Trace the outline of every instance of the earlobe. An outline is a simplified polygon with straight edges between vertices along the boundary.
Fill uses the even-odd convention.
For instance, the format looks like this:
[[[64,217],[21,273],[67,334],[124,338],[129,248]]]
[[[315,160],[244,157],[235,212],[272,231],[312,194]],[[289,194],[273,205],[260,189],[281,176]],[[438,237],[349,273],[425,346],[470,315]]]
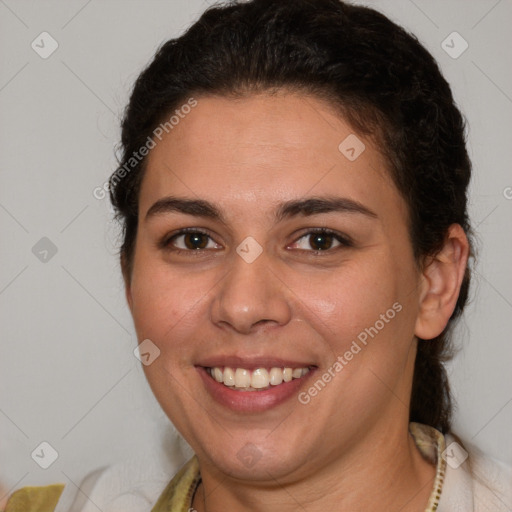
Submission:
[[[421,278],[422,282],[422,291],[419,298],[419,313],[416,321],[415,334],[418,338],[426,340],[432,339],[441,334],[448,322],[455,308],[465,273],[469,254],[469,243],[466,235],[460,224],[452,224],[448,230],[443,247],[438,253],[427,261],[424,267]]]

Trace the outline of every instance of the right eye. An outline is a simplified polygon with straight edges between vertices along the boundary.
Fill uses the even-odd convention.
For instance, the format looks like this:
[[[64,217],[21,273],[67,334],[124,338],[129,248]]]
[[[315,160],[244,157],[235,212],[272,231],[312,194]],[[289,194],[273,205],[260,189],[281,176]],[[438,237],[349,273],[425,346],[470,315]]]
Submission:
[[[163,244],[165,248],[171,251],[181,253],[190,252],[207,249],[218,249],[221,247],[213,241],[208,233],[194,228],[188,228],[180,231],[165,240]]]

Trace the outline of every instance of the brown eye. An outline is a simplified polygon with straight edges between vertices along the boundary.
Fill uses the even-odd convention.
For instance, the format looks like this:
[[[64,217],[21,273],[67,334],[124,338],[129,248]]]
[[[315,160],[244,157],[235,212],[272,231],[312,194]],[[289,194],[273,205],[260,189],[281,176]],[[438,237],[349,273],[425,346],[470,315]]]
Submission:
[[[352,247],[353,245],[352,241],[347,237],[333,231],[322,229],[318,229],[309,232],[300,237],[291,247],[310,252],[323,252],[332,251],[339,248],[346,247]]]
[[[208,236],[201,233],[189,233],[184,235],[183,234],[184,245],[189,249],[203,249],[207,246],[208,240]]]
[[[208,234],[200,231],[194,230],[187,231],[183,230],[169,238],[163,245],[167,248],[172,250],[185,252],[188,251],[194,251],[206,249],[217,249],[221,247],[214,242]]]
[[[312,249],[321,251],[330,249],[332,245],[334,239],[333,235],[326,233],[326,234],[317,233],[309,235],[309,243]]]

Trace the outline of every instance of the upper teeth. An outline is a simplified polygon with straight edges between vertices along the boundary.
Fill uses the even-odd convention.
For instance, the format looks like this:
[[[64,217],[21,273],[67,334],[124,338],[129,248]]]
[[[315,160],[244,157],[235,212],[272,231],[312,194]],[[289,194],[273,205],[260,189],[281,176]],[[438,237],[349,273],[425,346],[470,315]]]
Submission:
[[[266,388],[270,385],[276,386],[283,382],[287,382],[301,377],[305,375],[310,371],[309,368],[294,368],[286,367],[284,368],[274,367],[270,369],[262,368],[258,368],[252,371],[243,368],[219,367],[212,367],[207,370],[213,378],[218,382],[230,387],[249,390]]]

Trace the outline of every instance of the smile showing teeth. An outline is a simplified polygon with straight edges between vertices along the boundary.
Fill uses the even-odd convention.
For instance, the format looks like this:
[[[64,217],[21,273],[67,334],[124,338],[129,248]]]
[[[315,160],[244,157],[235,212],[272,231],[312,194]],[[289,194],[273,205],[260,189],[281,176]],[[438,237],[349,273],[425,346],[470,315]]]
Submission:
[[[300,368],[293,368],[287,367],[283,368],[273,367],[269,369],[265,368],[258,368],[252,371],[242,368],[216,367],[206,369],[209,375],[219,383],[221,383],[228,387],[234,388],[240,391],[255,391],[268,389],[272,386],[277,386],[283,383],[290,382],[291,380],[300,378],[308,373],[310,369],[306,367]]]

